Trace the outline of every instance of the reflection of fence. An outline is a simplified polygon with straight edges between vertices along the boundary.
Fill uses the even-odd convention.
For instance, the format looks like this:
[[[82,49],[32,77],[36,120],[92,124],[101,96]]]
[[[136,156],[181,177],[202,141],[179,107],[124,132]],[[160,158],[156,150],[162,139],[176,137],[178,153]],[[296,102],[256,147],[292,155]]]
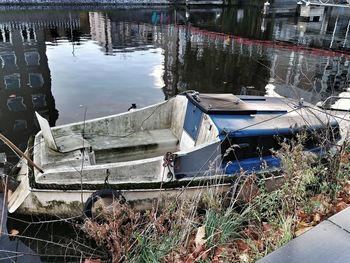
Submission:
[[[73,19],[70,21],[44,21],[32,22],[26,23],[28,22],[14,21],[2,23],[0,21],[0,29],[8,28],[13,29],[21,29],[19,30],[30,28],[35,28],[35,29],[60,27],[65,28],[71,28],[69,27],[76,28],[80,28],[80,20],[78,19]]]
[[[297,45],[290,43],[277,42],[270,40],[265,40],[251,39],[223,33],[209,31],[190,26],[180,26],[184,30],[189,30],[191,34],[191,37],[196,37],[206,39],[213,41],[217,44],[220,43],[224,46],[233,46],[236,44],[240,44],[242,45],[268,48],[294,51],[298,52],[302,51],[307,54],[328,57],[341,57],[350,58],[350,52],[346,53],[335,50],[318,48],[313,48],[305,46]]]

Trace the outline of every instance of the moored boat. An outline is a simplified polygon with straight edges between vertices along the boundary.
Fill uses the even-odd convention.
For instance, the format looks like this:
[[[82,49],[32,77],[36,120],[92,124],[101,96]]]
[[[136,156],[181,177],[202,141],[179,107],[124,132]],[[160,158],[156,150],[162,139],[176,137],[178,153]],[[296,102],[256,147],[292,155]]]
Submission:
[[[231,94],[200,94],[196,92],[187,92],[160,103],[130,112],[50,128],[46,120],[37,113],[37,118],[41,128],[27,151],[37,168],[32,166],[27,160],[21,159],[18,165],[18,171],[16,175],[19,185],[9,199],[9,211],[30,214],[46,214],[60,216],[69,216],[81,214],[83,203],[89,202],[96,191],[104,189],[118,190],[124,198],[138,208],[146,207],[155,199],[164,194],[169,198],[177,197],[181,188],[185,198],[209,187],[227,191],[237,174],[246,173],[260,173],[279,170],[281,161],[272,154],[271,149],[278,150],[281,140],[291,140],[302,132],[308,134],[304,146],[306,151],[321,155],[327,146],[321,143],[319,138],[335,140],[339,137],[339,127],[337,121],[308,103],[285,98],[274,98],[254,96],[235,96]]]

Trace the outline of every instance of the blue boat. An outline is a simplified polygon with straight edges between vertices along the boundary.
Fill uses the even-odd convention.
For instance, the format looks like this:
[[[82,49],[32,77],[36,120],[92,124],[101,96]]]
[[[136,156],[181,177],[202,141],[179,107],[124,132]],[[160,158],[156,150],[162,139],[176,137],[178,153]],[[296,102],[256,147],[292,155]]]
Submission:
[[[30,214],[48,214],[62,216],[78,215],[84,202],[90,210],[96,196],[122,195],[126,200],[141,208],[163,195],[169,197],[178,195],[179,189],[185,189],[190,195],[209,187],[222,187],[223,191],[227,190],[237,174],[261,173],[280,169],[280,160],[271,152],[279,149],[282,141],[289,142],[295,139],[298,134],[305,133],[307,138],[304,142],[305,151],[321,156],[328,148],[329,144],[339,139],[339,126],[336,120],[328,115],[322,110],[308,103],[291,99],[251,96],[236,96],[232,94],[201,94],[197,92],[186,92],[158,104],[120,114],[50,128],[48,122],[37,113],[37,118],[41,128],[34,141],[28,148],[34,167],[25,158],[19,162],[16,177],[19,185],[13,192],[9,201],[9,211]],[[219,178],[223,181],[212,180]]]

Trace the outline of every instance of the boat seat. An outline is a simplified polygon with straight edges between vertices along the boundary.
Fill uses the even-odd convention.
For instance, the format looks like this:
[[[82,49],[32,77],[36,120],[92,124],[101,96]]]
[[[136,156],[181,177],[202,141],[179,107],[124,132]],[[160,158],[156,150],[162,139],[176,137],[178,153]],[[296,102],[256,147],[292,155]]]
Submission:
[[[152,130],[140,131],[119,136],[115,135],[99,135],[85,138],[92,147],[92,149],[95,153],[97,163],[113,162],[118,161],[127,161],[164,155],[167,151],[176,151],[178,146],[178,139],[172,132],[170,129],[158,129]]]

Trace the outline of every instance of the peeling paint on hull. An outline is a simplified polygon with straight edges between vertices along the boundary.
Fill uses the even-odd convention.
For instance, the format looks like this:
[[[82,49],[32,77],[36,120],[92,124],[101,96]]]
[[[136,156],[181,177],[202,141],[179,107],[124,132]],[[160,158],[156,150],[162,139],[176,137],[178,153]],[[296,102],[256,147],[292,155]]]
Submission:
[[[74,191],[67,191],[43,190],[31,189],[31,193],[16,211],[15,213],[31,215],[44,215],[61,217],[62,218],[78,216],[78,217],[83,215],[83,204],[81,201],[81,193]],[[218,185],[195,187],[190,187],[185,190],[179,188],[158,190],[160,189],[144,190],[123,191],[122,194],[125,199],[129,202],[131,206],[138,210],[150,209],[154,203],[157,200],[164,205],[174,202],[178,196],[182,199],[187,199],[208,190],[214,191],[217,193],[223,193],[229,191],[231,186],[230,184],[222,184]],[[83,201],[84,203],[93,192],[94,191],[83,191]],[[180,191],[184,192],[179,196]]]

